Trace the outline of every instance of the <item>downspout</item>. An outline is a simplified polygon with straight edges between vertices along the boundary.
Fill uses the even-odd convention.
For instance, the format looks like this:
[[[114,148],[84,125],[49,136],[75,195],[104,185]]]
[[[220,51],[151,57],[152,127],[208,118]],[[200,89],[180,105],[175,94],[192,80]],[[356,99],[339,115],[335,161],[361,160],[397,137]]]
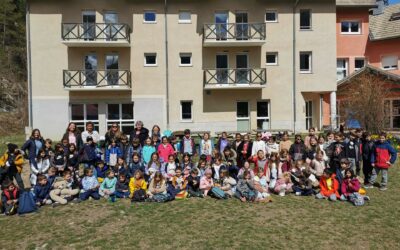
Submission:
[[[31,51],[30,30],[30,10],[29,1],[26,1],[26,36],[27,56],[27,65],[28,95],[28,124],[29,128],[32,128],[33,124],[32,99],[32,84],[31,55]]]
[[[167,0],[165,0],[164,3],[164,16],[165,28],[164,26],[165,32],[165,53],[166,73],[166,124],[167,122],[166,126],[168,130],[169,128],[170,123],[169,114],[169,63],[168,44],[168,32],[167,13],[168,11]]]
[[[294,134],[296,134],[296,130],[297,116],[296,111],[297,113],[296,104],[296,56],[296,8],[300,0],[295,0],[295,2],[293,8],[293,45],[292,43],[293,52],[292,50],[293,56],[293,67],[292,71],[293,75],[292,74],[293,86],[292,92],[293,110],[293,130]]]

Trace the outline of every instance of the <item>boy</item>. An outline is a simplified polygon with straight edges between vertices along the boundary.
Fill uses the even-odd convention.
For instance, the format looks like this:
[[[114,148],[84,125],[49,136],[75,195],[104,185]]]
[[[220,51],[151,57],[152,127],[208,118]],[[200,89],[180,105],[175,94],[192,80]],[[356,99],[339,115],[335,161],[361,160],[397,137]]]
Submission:
[[[96,178],[93,174],[93,169],[89,168],[85,168],[84,173],[85,177],[82,180],[82,191],[80,194],[79,198],[83,201],[89,199],[89,197],[91,197],[95,200],[99,200],[100,199],[99,190],[100,185]]]
[[[351,163],[351,169],[355,172],[357,176],[360,174],[360,170],[361,150],[361,146],[357,139],[357,136],[354,131],[350,135],[349,141],[347,142],[346,147],[346,155],[347,157]]]
[[[332,173],[330,169],[325,169],[319,183],[320,189],[320,193],[318,193],[315,197],[318,199],[323,199],[327,198],[331,201],[336,201],[340,196],[338,191],[339,189],[339,184],[334,173]]]
[[[340,186],[341,186],[343,180],[345,176],[345,171],[351,167],[351,162],[346,158],[344,158],[340,160],[340,168],[336,169],[336,177],[338,181]],[[335,171],[335,169],[331,170],[334,171]]]
[[[382,172],[382,180],[380,186],[380,190],[383,191],[387,190],[388,174],[388,169],[395,163],[397,156],[397,152],[390,144],[386,139],[386,133],[380,133],[379,139],[375,144],[375,148],[372,154],[371,159],[371,164],[373,168],[371,177],[368,185],[365,186],[365,188],[372,188],[378,176],[379,172]]]
[[[57,178],[54,183],[52,187],[54,189],[50,191],[50,195],[51,199],[55,202],[52,206],[56,206],[59,204],[64,205],[73,200],[73,196],[77,195],[79,193],[79,189],[78,188],[74,189],[72,187],[73,184],[71,172],[70,170],[65,170],[63,173],[63,177],[61,178]]]
[[[131,145],[129,146],[125,161],[127,165],[130,165],[132,161],[133,155],[135,153],[140,156],[141,154],[142,156],[142,146],[141,146],[139,138],[133,138],[131,142]]]
[[[56,167],[53,166],[49,168],[47,175],[47,180],[50,185],[51,186],[52,186],[54,182],[56,177],[57,171]]]
[[[330,162],[329,166],[335,170],[340,170],[341,160],[345,158],[346,158],[346,145],[344,141],[344,137],[342,133],[341,132],[337,132],[336,134],[335,132],[335,142],[331,144],[331,149],[332,155],[328,155],[328,158],[329,156],[331,162]]]
[[[95,145],[92,137],[90,136],[89,135],[86,139],[86,143],[85,144],[81,149],[79,153],[79,161],[80,163],[84,163],[85,167],[86,168],[93,167],[95,163],[97,156],[96,149],[96,145]]]
[[[24,184],[21,175],[24,162],[24,158],[21,152],[15,144],[10,143],[6,145],[8,149],[0,159],[0,184],[1,184],[7,176],[11,182],[15,179],[16,179],[19,189],[24,189]]]
[[[374,141],[371,138],[371,137],[370,133],[366,132],[363,134],[362,147],[362,152],[363,168],[364,180],[364,184],[368,184],[371,177],[373,168],[371,164],[371,156],[375,149]]]
[[[181,145],[181,152],[182,154],[187,153],[191,156],[195,155],[196,153],[195,147],[195,143],[193,138],[191,138],[191,133],[189,129],[185,129],[184,132],[184,137],[182,138]]]
[[[38,207],[42,206],[43,205],[48,205],[52,204],[52,202],[50,198],[50,193],[51,185],[48,181],[45,175],[41,174],[38,174],[37,179],[37,183],[35,187],[34,188],[34,192],[35,202]]]
[[[4,210],[5,215],[12,215],[16,213],[17,211],[19,195],[19,190],[10,180],[6,180],[3,184],[3,190],[1,199],[3,204]]]
[[[199,171],[197,168],[193,168],[190,172],[190,174],[187,180],[188,180],[187,185],[189,195],[193,197],[199,197],[203,198],[203,195],[200,189],[200,180]]]
[[[118,177],[118,181],[117,181],[115,194],[117,198],[129,198],[130,193],[129,190],[129,180],[126,176],[126,175],[121,173]]]

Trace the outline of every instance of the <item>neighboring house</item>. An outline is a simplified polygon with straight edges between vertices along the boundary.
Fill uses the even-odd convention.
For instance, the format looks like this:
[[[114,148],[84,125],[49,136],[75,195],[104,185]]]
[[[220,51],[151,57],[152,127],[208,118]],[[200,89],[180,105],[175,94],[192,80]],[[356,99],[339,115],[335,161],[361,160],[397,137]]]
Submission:
[[[336,4],[334,0],[304,1],[283,0],[279,1],[239,0],[148,1],[102,0],[72,0],[68,1],[28,0],[27,17],[28,27],[27,32],[31,93],[30,108],[31,112],[30,127],[40,128],[46,137],[55,138],[63,133],[68,122],[75,121],[82,129],[87,121],[93,121],[103,135],[112,122],[118,122],[125,132],[131,131],[135,120],[142,120],[147,127],[158,124],[165,129],[179,130],[184,129],[220,131],[246,131],[252,129],[271,129],[303,131],[312,126],[320,128],[324,125],[336,124],[335,117],[323,111],[336,110],[336,76],[335,72],[336,44]]]

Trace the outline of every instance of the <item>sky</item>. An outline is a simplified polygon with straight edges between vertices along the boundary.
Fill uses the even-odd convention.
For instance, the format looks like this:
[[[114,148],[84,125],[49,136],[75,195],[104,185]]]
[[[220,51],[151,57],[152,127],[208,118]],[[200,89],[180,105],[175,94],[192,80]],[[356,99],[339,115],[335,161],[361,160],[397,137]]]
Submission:
[[[390,5],[391,4],[395,4],[400,3],[400,0],[389,0]]]

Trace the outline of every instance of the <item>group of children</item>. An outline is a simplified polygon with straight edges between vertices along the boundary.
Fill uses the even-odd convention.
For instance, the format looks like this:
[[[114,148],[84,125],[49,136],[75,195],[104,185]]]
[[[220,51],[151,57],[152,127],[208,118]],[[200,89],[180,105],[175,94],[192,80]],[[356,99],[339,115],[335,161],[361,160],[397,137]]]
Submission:
[[[362,205],[364,200],[368,200],[364,188],[373,188],[378,174],[382,173],[381,191],[387,189],[389,167],[395,163],[397,153],[386,139],[386,134],[380,133],[378,141],[372,141],[370,133],[359,130],[352,131],[347,138],[340,132],[317,136],[313,127],[304,139],[299,135],[295,135],[295,142],[290,141],[287,133],[283,133],[278,144],[275,136],[268,133],[257,133],[255,140],[251,140],[250,135],[236,134],[234,140],[230,141],[226,132],[222,133],[216,144],[207,132],[203,135],[197,146],[188,129],[181,140],[171,134],[160,136],[161,140],[152,140],[152,134],[141,139],[134,136],[129,142],[128,137],[124,135],[109,137],[108,142],[99,141],[95,142],[91,136],[85,136],[85,143],[79,146],[64,139],[53,148],[51,139],[43,140],[35,129],[29,142],[20,149],[14,144],[8,144],[8,150],[0,159],[0,181],[2,185],[2,211],[6,214],[13,214],[17,206],[20,192],[24,191],[24,186],[21,176],[26,149],[35,150],[35,158],[30,158],[30,172],[31,192],[37,206],[53,204],[54,206],[91,199],[96,200],[104,198],[114,203],[117,199],[129,199],[133,202],[151,201],[161,202],[192,197],[212,197],[220,199],[235,197],[244,202],[270,202],[272,194],[283,196],[290,193],[300,196],[314,195],[319,199],[323,199],[349,201],[356,205]],[[362,164],[364,179],[359,178]],[[34,143],[35,147],[27,148],[26,145]]]

